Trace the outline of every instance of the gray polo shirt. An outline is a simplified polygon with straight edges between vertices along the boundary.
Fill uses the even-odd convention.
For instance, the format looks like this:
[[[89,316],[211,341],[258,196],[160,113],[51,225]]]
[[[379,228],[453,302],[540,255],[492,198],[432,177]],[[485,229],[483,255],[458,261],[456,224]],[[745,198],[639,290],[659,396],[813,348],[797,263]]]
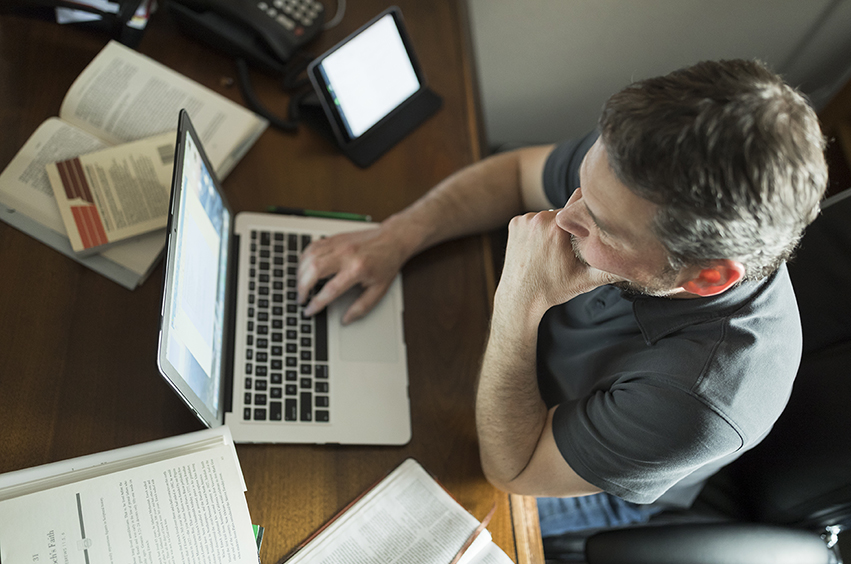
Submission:
[[[558,405],[553,422],[555,440],[566,461],[583,479],[613,494],[636,503],[658,502],[680,507],[689,506],[707,477],[758,443],[771,428],[787,403],[800,358],[802,339],[796,302],[785,266],[764,281],[743,283],[715,297],[680,300],[629,295],[607,285],[548,310],[539,327],[538,377],[541,394],[548,406]],[[559,145],[545,165],[544,184],[552,203],[564,203],[578,184],[578,166],[594,137]]]

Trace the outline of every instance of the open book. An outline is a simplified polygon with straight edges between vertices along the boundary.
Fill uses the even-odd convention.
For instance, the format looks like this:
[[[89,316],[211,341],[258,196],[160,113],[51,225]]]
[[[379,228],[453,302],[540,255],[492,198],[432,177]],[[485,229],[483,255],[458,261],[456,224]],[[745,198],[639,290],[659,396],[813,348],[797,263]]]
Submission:
[[[387,564],[449,564],[479,526],[479,521],[468,512],[433,478],[414,459],[407,459],[384,479],[369,490],[309,539],[286,560],[287,564],[313,563],[340,564],[381,562]],[[458,564],[511,564],[511,560],[492,540],[489,532],[485,528],[465,552]]]
[[[117,243],[167,227],[175,144],[175,136],[170,132],[47,165],[47,174],[73,250],[81,257],[103,251]]]
[[[31,562],[76,564],[120,562],[189,564],[199,562],[254,564],[258,563],[258,551],[244,493],[246,489],[228,427],[220,427],[0,475],[0,563],[18,563]]]
[[[162,65],[116,42],[110,42],[81,73],[66,94],[61,106],[58,118],[50,118],[40,125],[0,176],[0,219],[21,230],[130,289],[141,283],[153,268],[164,247],[165,235],[163,230],[115,245],[101,253],[83,258],[77,257],[71,247],[46,171],[46,165],[121,144],[176,130],[179,109],[186,108],[201,137],[217,176],[223,179],[268,126],[268,122],[230,100]]]

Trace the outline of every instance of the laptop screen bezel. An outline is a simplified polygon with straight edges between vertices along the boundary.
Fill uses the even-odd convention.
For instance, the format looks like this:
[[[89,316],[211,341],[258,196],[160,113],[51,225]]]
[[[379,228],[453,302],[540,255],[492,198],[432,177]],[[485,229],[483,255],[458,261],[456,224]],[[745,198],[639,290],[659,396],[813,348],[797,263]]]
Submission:
[[[195,393],[176,367],[169,361],[167,347],[170,332],[171,306],[174,296],[178,238],[179,216],[182,212],[180,205],[182,200],[184,155],[187,135],[191,138],[212,178],[213,185],[221,198],[223,207],[230,216],[228,231],[230,243],[228,251],[225,280],[228,286],[232,283],[234,234],[234,213],[224,194],[199,138],[185,110],[181,110],[179,114],[168,223],[157,361],[160,372],[166,381],[196,416],[208,427],[215,427],[224,424],[224,417],[229,403],[227,394],[231,393],[228,379],[232,377],[232,365],[226,353],[230,347],[232,335],[229,329],[232,325],[231,317],[233,294],[227,286],[224,292],[224,309],[222,322],[221,381],[219,385],[218,411],[212,412],[202,399]]]

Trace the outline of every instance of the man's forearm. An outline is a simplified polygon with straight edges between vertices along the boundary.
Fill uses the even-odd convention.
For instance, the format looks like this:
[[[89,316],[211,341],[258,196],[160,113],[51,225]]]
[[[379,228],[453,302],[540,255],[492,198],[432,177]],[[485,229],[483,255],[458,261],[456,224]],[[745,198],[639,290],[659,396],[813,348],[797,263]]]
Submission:
[[[497,486],[510,491],[525,492],[557,491],[561,495],[580,495],[592,491],[592,486],[577,476],[560,455],[548,422],[548,410],[539,392],[536,361],[538,326],[549,307],[569,301],[578,295],[613,280],[611,275],[588,267],[574,255],[569,234],[557,226],[555,211],[517,216],[510,222],[505,264],[495,296],[490,336],[483,360],[476,400],[477,427],[483,468],[488,479]]]
[[[382,228],[393,234],[405,248],[405,254],[410,257],[441,242],[477,233],[485,232],[503,226],[514,216],[525,211],[521,188],[522,174],[521,151],[496,155],[459,171],[444,180],[416,202],[383,222]]]
[[[531,459],[547,419],[547,407],[541,399],[537,383],[536,361],[537,327],[543,314],[537,307],[517,307],[500,300],[499,293],[496,299],[490,334],[482,365],[476,400],[476,419],[482,465],[485,474],[492,483],[507,490],[508,483],[522,472]]]
[[[357,284],[364,290],[344,314],[343,322],[348,323],[360,318],[372,309],[384,295],[400,269],[411,257],[432,246],[447,240],[492,229],[505,223],[527,206],[547,206],[542,183],[542,169],[552,147],[536,147],[498,155],[466,168],[449,177],[404,210],[386,219],[379,228],[340,234],[314,241],[304,252],[298,268],[297,294],[300,301],[309,300],[305,309],[306,315],[314,315]],[[309,294],[320,280],[326,280],[320,291],[310,298]]]

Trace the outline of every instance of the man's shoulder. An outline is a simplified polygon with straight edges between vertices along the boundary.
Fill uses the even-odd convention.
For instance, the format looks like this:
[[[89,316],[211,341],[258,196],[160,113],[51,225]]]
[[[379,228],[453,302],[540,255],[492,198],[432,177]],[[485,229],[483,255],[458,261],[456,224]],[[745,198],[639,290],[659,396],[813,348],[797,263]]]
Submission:
[[[708,317],[704,323],[697,323],[683,330],[676,338],[684,342],[702,339],[704,343],[700,369],[691,385],[691,392],[734,427],[747,443],[760,437],[779,415],[788,399],[800,359],[802,347],[802,334],[793,291],[786,269],[782,267],[776,273],[762,281],[742,284],[728,300],[720,303],[715,317]]]
[[[562,142],[556,145],[548,157],[544,167],[543,176],[543,184],[546,194],[550,201],[559,206],[563,205],[579,185],[579,169],[586,154],[600,135],[596,130],[579,137]]]

